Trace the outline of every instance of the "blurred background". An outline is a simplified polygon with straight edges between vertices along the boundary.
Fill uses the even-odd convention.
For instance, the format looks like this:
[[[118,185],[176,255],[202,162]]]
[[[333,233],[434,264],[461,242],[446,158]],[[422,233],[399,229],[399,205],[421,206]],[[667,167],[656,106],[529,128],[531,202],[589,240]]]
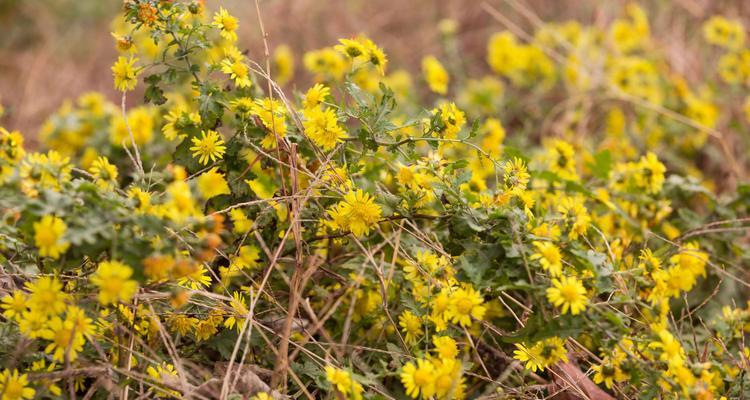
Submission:
[[[308,77],[300,64],[303,51],[334,44],[337,39],[365,33],[386,50],[392,66],[402,67],[418,73],[421,58],[429,53],[446,59],[438,28],[440,21],[448,17],[456,21],[462,63],[471,71],[487,70],[485,59],[487,38],[494,32],[507,28],[500,18],[488,11],[491,7],[518,27],[530,30],[534,17],[547,21],[578,20],[582,22],[604,25],[620,12],[626,1],[609,0],[287,0],[260,0],[260,7],[271,47],[286,43],[294,50],[296,58],[296,75],[290,86],[303,85]],[[0,102],[5,108],[5,115],[0,122],[5,128],[21,130],[33,146],[37,130],[48,115],[59,107],[63,100],[90,90],[99,90],[115,101],[119,98],[112,86],[110,66],[116,56],[110,26],[122,6],[122,0],[0,0]],[[674,68],[689,78],[701,73],[699,62],[691,62],[690,42],[700,39],[699,27],[702,20],[712,13],[748,17],[750,5],[749,1],[685,0],[661,1],[640,1],[649,13],[654,37],[667,53]],[[253,0],[221,0],[220,3],[240,18],[240,45],[248,49],[251,58],[262,60],[262,42]],[[219,0],[206,0],[207,13],[218,9]],[[136,103],[141,98],[130,98]]]

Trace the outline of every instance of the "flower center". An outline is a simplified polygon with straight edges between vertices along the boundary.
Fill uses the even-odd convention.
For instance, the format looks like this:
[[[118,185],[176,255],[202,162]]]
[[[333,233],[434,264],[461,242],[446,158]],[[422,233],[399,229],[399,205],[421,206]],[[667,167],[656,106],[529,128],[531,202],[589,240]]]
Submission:
[[[462,298],[457,301],[456,306],[457,310],[462,314],[469,314],[473,306],[473,305],[470,299],[466,298]]]
[[[431,374],[429,372],[422,369],[418,369],[414,374],[414,381],[415,385],[422,387],[427,386],[429,383],[431,378]]]
[[[575,301],[578,297],[578,292],[576,287],[571,285],[565,285],[567,286],[563,286],[560,290],[561,295],[567,302],[571,302]]]

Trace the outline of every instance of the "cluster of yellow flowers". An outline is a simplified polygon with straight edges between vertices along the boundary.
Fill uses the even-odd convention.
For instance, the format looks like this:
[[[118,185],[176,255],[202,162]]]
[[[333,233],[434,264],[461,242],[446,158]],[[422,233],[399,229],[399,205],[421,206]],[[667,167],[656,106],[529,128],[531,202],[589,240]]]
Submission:
[[[410,362],[404,365],[400,377],[407,394],[413,398],[429,399],[433,398],[442,399],[465,399],[465,384],[463,376],[463,366],[461,360],[457,358],[459,354],[458,346],[455,340],[448,336],[435,336],[433,340],[434,354],[428,354],[427,359],[419,359],[414,362]]]
[[[239,20],[225,7],[209,13],[201,1],[128,0],[112,29],[119,55],[111,70],[121,107],[92,92],[64,104],[41,128],[42,152],[26,150],[21,133],[0,129],[0,264],[9,277],[1,287],[3,343],[18,343],[24,354],[0,350],[0,396],[3,400],[62,395],[61,385],[76,393],[103,383],[86,374],[100,366],[132,396],[180,398],[218,387],[215,398],[234,394],[264,400],[294,393],[342,399],[383,398],[460,399],[496,393],[502,397],[553,395],[557,387],[576,396],[600,384],[601,395],[711,399],[743,395],[750,353],[743,345],[750,328],[750,305],[740,309],[731,299],[746,294],[746,283],[737,274],[746,263],[748,188],[743,177],[747,156],[715,129],[727,121],[742,127],[750,120],[750,101],[743,100],[747,116],[736,116],[737,107],[721,107],[714,88],[691,81],[674,71],[654,40],[646,10],[632,2],[609,25],[572,22],[540,24],[533,34],[504,30],[488,37],[485,76],[467,77],[459,64],[424,55],[418,80],[403,68],[392,72],[385,51],[365,36],[356,36],[301,56],[310,83],[295,70],[295,55],[287,45],[275,48],[266,71],[238,41]],[[703,24],[704,40],[721,48],[717,85],[750,85],[743,24],[715,15]],[[440,23],[445,42],[454,45],[459,27],[453,20]],[[126,109],[125,97],[142,90],[147,103]],[[736,187],[708,176],[718,171],[737,177]],[[234,384],[252,374],[258,375],[253,385]],[[81,374],[68,382],[57,371]],[[290,81],[309,89],[287,91]]]

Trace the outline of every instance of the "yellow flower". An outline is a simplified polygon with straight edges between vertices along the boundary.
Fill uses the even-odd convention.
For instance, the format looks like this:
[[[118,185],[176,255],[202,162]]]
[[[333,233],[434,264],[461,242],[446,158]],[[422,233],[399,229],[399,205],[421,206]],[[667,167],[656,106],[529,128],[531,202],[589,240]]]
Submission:
[[[519,64],[518,55],[518,45],[516,37],[510,32],[504,31],[492,35],[487,44],[487,61],[493,71],[497,72],[498,74],[508,76],[517,69]]]
[[[464,386],[462,374],[462,365],[459,360],[451,358],[442,358],[438,360],[433,360],[433,364],[435,368],[435,394],[437,398],[441,400],[446,399],[461,399],[464,395]]]
[[[35,389],[28,387],[29,383],[26,374],[21,374],[16,370],[4,369],[0,376],[0,393],[2,393],[0,400],[13,400],[32,399],[35,394]]]
[[[210,320],[200,320],[195,328],[195,334],[196,338],[199,342],[205,340],[212,338],[216,334],[218,330],[218,324],[216,324]]]
[[[135,210],[140,213],[145,213],[151,210],[151,194],[143,189],[136,187],[131,187],[127,193],[129,198],[133,200]]]
[[[373,42],[369,39],[363,39],[362,41],[366,52],[366,56],[369,62],[379,71],[381,75],[384,75],[386,66],[388,61],[384,52]]]
[[[430,303],[431,308],[430,321],[434,323],[436,332],[441,332],[447,329],[447,324],[449,320],[447,313],[451,303],[450,293],[448,288],[444,288],[434,297],[433,297]]]
[[[659,330],[661,331],[656,332],[659,339],[660,340],[649,343],[649,348],[659,349],[661,352],[659,359],[668,363],[670,367],[678,367],[683,366],[686,360],[686,355],[681,343],[671,333],[665,329]]]
[[[448,73],[440,62],[433,56],[428,56],[422,59],[422,71],[426,81],[433,92],[440,94],[446,94],[450,80]]]
[[[344,55],[352,59],[355,59],[361,56],[366,55],[366,51],[365,47],[361,42],[357,40],[347,39],[339,39],[339,44],[334,46],[334,48]]]
[[[519,343],[515,343],[516,349],[514,352],[514,358],[525,364],[525,368],[534,372],[538,370],[542,371],[551,365],[555,364],[559,361],[568,362],[567,351],[564,346],[564,341],[558,337],[551,337],[535,343],[530,347],[524,344]]]
[[[323,150],[328,151],[332,150],[348,136],[338,122],[335,111],[331,109],[324,110],[320,107],[306,108],[304,111],[305,120],[303,123],[305,133],[316,145],[320,146]]]
[[[126,52],[133,49],[133,39],[131,36],[119,35],[114,32],[110,32],[111,36],[115,39],[116,47],[119,52]]]
[[[540,348],[536,346],[528,347],[526,345],[519,343],[515,343],[516,349],[514,352],[514,358],[524,364],[526,369],[535,372],[538,370],[544,370],[546,366],[540,352]]]
[[[610,34],[614,47],[620,52],[626,53],[641,47],[649,36],[650,30],[646,14],[642,8],[633,3],[629,3],[626,7],[626,12],[630,18],[626,19],[616,19],[612,24],[610,28]]]
[[[198,322],[199,322],[197,318],[188,317],[187,315],[183,314],[179,314],[173,313],[167,317],[167,322],[169,326],[172,330],[177,332],[181,335],[185,336],[197,327]]]
[[[330,96],[330,88],[320,83],[317,83],[307,91],[304,98],[303,103],[303,107],[305,110],[315,108],[320,104],[325,101],[326,98]]]
[[[230,102],[230,107],[232,111],[233,111],[243,118],[247,118],[251,116],[254,105],[253,99],[249,97],[238,97]]]
[[[137,83],[137,78],[140,73],[140,69],[134,68],[134,64],[139,60],[137,58],[120,56],[113,66],[111,68],[113,75],[115,88],[123,92],[129,91],[134,89]]]
[[[2,299],[2,304],[0,306],[5,310],[2,315],[9,319],[15,319],[19,321],[23,312],[26,311],[27,307],[28,296],[21,290],[15,290],[10,294],[5,295]]]
[[[272,69],[273,73],[273,78],[279,85],[283,86],[293,78],[294,74],[294,56],[288,45],[277,46],[272,57],[273,67]]]
[[[660,162],[655,154],[650,152],[639,160],[638,166],[640,170],[635,176],[636,185],[647,190],[648,193],[655,194],[661,191],[664,182],[666,167]]]
[[[178,378],[178,374],[173,365],[166,362],[161,363],[156,365],[156,369],[154,366],[149,366],[146,371],[148,375],[158,382],[165,382],[172,383]],[[154,391],[157,397],[172,397],[179,398],[179,392],[167,389],[157,388],[159,389]]]
[[[539,260],[540,265],[554,277],[560,276],[562,272],[562,258],[559,247],[551,242],[535,241],[531,244],[538,250],[530,258],[533,260]]]
[[[556,278],[552,280],[553,287],[547,288],[546,293],[548,301],[557,307],[561,308],[562,313],[570,313],[575,316],[585,309],[588,302],[586,295],[586,290],[581,282],[575,277],[566,277],[564,276],[559,279]]]
[[[44,215],[40,221],[33,224],[35,235],[35,243],[39,250],[39,254],[44,257],[49,257],[57,260],[69,247],[70,243],[61,239],[66,234],[67,226],[61,218],[51,215]]]
[[[744,44],[745,34],[745,30],[740,20],[729,20],[722,16],[717,15],[712,17],[703,24],[703,35],[707,42],[732,50],[736,50],[741,49]]]
[[[262,140],[261,145],[266,149],[271,149],[276,147],[276,134],[279,138],[286,136],[286,123],[285,119],[286,113],[286,109],[285,104],[275,99],[265,98],[263,99],[258,99],[254,102],[251,113],[260,119],[263,125],[268,132],[265,138]]]
[[[214,162],[222,159],[226,148],[223,139],[219,133],[213,130],[206,131],[202,131],[202,138],[195,137],[191,139],[194,146],[190,147],[189,150],[193,152],[193,157],[199,159],[199,161],[202,165],[206,165],[210,162]]]
[[[340,80],[346,71],[347,63],[341,53],[329,47],[318,50],[305,53],[303,58],[303,62],[306,68],[315,75],[315,81],[330,80]]]
[[[117,181],[118,173],[117,167],[111,164],[106,157],[100,156],[92,164],[89,170],[94,177],[98,185],[104,189],[110,189],[114,187]]]
[[[23,146],[24,139],[20,132],[16,131],[10,132],[0,126],[0,160],[4,160],[12,164],[19,162],[23,157],[25,153]],[[2,117],[1,113],[0,117]]]
[[[208,275],[207,276],[208,272],[205,267],[201,267],[195,269],[183,277],[178,280],[178,284],[184,287],[189,288],[193,290],[200,290],[207,286],[211,284],[211,279]]]
[[[464,125],[466,121],[465,114],[452,102],[450,103],[446,103],[437,108],[432,111],[433,115],[440,113],[440,118],[442,122],[443,126],[442,132],[445,138],[452,139],[456,139],[458,133]]]
[[[78,354],[82,351],[85,340],[83,333],[77,330],[75,322],[69,318],[64,320],[59,317],[55,317],[49,320],[47,324],[48,328],[41,336],[45,339],[51,341],[45,348],[45,353],[52,354],[53,360],[61,362],[65,361],[66,357],[71,361],[75,361]]]
[[[131,141],[130,134],[132,133],[133,139],[137,145],[143,145],[150,142],[153,137],[154,122],[153,109],[141,106],[133,109],[127,113],[127,124],[121,113],[116,114],[109,128],[110,142],[117,147],[127,146],[131,146]]]
[[[504,182],[506,191],[515,194],[519,194],[526,190],[530,177],[530,176],[522,159],[515,157],[513,159],[506,162],[504,166]]]
[[[457,357],[458,353],[458,349],[456,341],[452,338],[448,336],[434,336],[433,339],[433,344],[435,347],[435,349],[441,359],[453,359]]]
[[[259,266],[260,254],[260,250],[254,245],[247,245],[239,247],[239,255],[231,257],[232,264],[241,269],[254,269]]]
[[[421,319],[410,311],[407,310],[399,316],[399,324],[405,334],[405,342],[409,344],[413,344],[417,342],[418,338],[424,334],[423,329],[422,323]]]
[[[585,235],[591,223],[591,218],[584,204],[583,198],[579,197],[574,197],[566,196],[561,199],[557,208],[558,212],[567,220],[570,226],[568,235],[572,240],[576,240],[580,236]]]
[[[326,377],[329,383],[331,383],[336,390],[347,399],[356,399],[358,400],[362,398],[363,387],[357,382],[353,378],[349,372],[329,365],[327,365],[324,369],[326,373]]]
[[[238,88],[247,88],[251,87],[252,83],[249,76],[249,67],[240,59],[227,58],[222,60],[221,67],[223,73],[228,74]]]
[[[400,376],[402,383],[406,389],[406,394],[415,399],[421,394],[423,399],[428,399],[435,394],[435,369],[433,364],[428,360],[418,359],[416,365],[412,362],[407,363],[403,368]]]
[[[232,42],[237,42],[237,36],[236,31],[238,27],[238,20],[234,16],[230,15],[228,11],[222,7],[220,7],[220,10],[214,14],[213,22],[213,26],[220,29],[220,35],[224,38]]]
[[[197,187],[203,198],[207,200],[216,196],[231,193],[229,186],[222,173],[218,172],[217,168],[215,167],[197,177]]]
[[[341,230],[350,230],[355,236],[360,236],[369,234],[371,228],[377,224],[381,217],[381,208],[374,203],[374,198],[360,189],[354,191],[350,191],[344,196],[344,200],[340,202],[329,210],[328,213],[332,220],[332,224],[337,228]]]
[[[101,304],[106,305],[121,302],[129,302],[137,292],[138,284],[135,280],[128,279],[132,276],[133,271],[129,266],[117,261],[105,261],[100,264],[95,274],[91,277],[90,281],[94,284],[98,286],[99,290],[98,298]]]
[[[594,372],[593,381],[598,384],[604,383],[606,387],[611,389],[615,382],[622,382],[628,379],[628,375],[622,371],[620,363],[617,359],[608,356],[603,358],[602,364],[594,365],[591,367]]]
[[[29,308],[33,311],[39,312],[43,316],[53,314],[57,314],[63,312],[65,308],[65,303],[69,297],[66,293],[62,292],[62,284],[54,277],[45,276],[39,278],[33,282],[27,282],[25,286],[30,293],[28,304]]]
[[[232,292],[232,300],[230,301],[230,305],[232,312],[228,318],[224,322],[224,326],[230,329],[235,327],[239,331],[241,330],[245,320],[248,316],[249,311],[246,305],[246,299],[241,293],[237,292]]]
[[[233,232],[239,234],[243,234],[248,232],[252,228],[254,221],[248,219],[246,214],[239,207],[234,209],[230,210],[229,214],[233,223]]]
[[[486,311],[486,307],[482,305],[484,301],[481,295],[474,288],[468,287],[457,289],[450,294],[450,304],[446,313],[446,317],[454,323],[458,324],[464,327],[471,325],[473,319],[482,320]]]
[[[574,154],[575,156],[575,151],[571,145],[563,140],[555,139],[546,145],[547,149],[547,153],[545,156],[548,168],[562,178],[569,180],[577,180],[576,168]]]
[[[502,153],[503,149],[502,147],[506,134],[505,130],[500,120],[493,118],[488,118],[483,125],[481,130],[484,134],[481,141],[481,148],[493,158],[498,158]]]

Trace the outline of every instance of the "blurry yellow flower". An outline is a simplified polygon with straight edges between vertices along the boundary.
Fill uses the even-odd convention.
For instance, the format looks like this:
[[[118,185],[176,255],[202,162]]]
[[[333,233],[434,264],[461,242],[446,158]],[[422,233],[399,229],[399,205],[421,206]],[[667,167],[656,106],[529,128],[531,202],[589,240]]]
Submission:
[[[422,59],[422,71],[426,81],[433,92],[440,94],[447,94],[448,85],[450,80],[448,73],[440,62],[433,56],[428,56]]]
[[[51,215],[44,215],[39,222],[35,222],[33,225],[35,233],[34,237],[36,246],[39,248],[39,254],[44,257],[49,257],[56,259],[69,248],[70,243],[62,239],[67,230],[67,226],[61,218]]]
[[[89,170],[94,177],[97,184],[104,189],[111,189],[117,184],[118,171],[116,166],[112,165],[106,157],[100,156],[93,163]]]
[[[207,200],[218,195],[229,194],[231,193],[229,186],[222,173],[218,172],[218,168],[214,167],[203,173],[196,179],[197,183],[197,187],[203,198]]]
[[[134,297],[138,289],[138,283],[134,280],[130,279],[133,273],[132,269],[128,266],[118,261],[103,261],[99,266],[95,274],[91,277],[90,281],[94,284],[98,286],[99,290],[98,298],[101,304],[106,305],[121,302],[127,303]]]
[[[703,34],[705,39],[710,43],[732,50],[738,50],[744,45],[745,31],[741,21],[737,20],[729,20],[722,16],[716,15],[708,19],[703,25]]]
[[[294,77],[294,56],[288,45],[280,45],[275,48],[272,58],[273,66],[272,70],[273,72],[273,78],[278,84],[282,86],[289,82]]]

